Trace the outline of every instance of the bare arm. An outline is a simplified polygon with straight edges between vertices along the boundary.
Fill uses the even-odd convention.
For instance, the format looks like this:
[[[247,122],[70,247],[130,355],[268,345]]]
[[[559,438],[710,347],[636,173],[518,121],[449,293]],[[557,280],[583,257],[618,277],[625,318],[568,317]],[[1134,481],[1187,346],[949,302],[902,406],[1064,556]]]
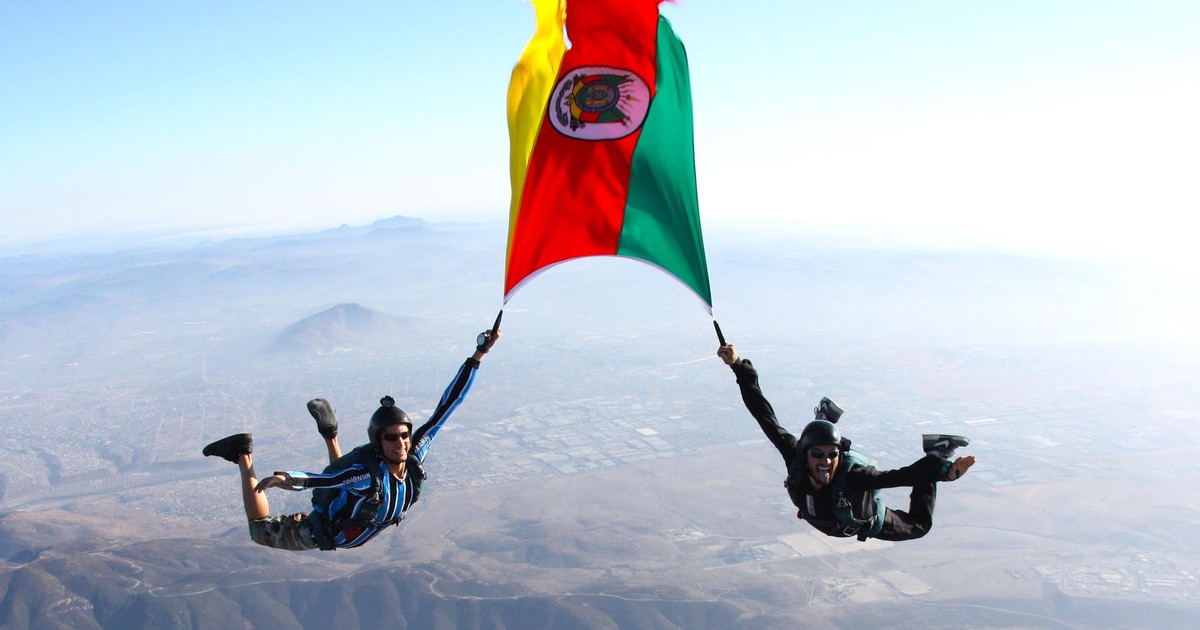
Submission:
[[[274,475],[261,479],[254,489],[255,493],[261,493],[270,488],[282,488],[290,490],[297,490],[303,487],[296,484],[295,479],[286,473],[281,473],[277,472]]]

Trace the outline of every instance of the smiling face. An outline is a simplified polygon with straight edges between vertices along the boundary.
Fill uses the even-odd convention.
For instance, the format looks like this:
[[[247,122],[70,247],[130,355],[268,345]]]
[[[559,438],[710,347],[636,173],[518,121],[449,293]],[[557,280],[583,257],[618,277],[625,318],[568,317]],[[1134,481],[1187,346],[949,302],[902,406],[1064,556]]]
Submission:
[[[395,465],[399,465],[407,461],[408,452],[411,444],[411,429],[402,423],[383,429],[379,435],[381,453],[385,460]]]
[[[819,445],[810,447],[806,453],[808,474],[814,489],[819,489],[831,482],[840,460],[840,452],[837,445],[831,444],[829,445]]]

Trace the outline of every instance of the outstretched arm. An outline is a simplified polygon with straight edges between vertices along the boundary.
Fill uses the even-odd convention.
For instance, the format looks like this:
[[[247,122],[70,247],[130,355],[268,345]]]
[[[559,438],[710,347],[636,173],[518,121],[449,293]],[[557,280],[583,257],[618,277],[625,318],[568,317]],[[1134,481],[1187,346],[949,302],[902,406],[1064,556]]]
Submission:
[[[415,430],[412,440],[411,453],[423,461],[430,443],[451,415],[464,400],[471,387],[477,370],[482,360],[500,338],[501,334],[499,329],[482,332],[477,339],[478,344],[472,356],[466,360],[443,394],[436,409],[427,421]]]
[[[726,343],[718,349],[717,354],[735,373],[744,404],[758,423],[764,434],[779,451],[785,462],[789,462],[795,450],[797,439],[779,424],[772,406],[765,398],[759,386],[757,372],[749,361],[739,358],[734,344]]]
[[[255,488],[255,492],[262,492],[269,488],[277,488],[298,491],[306,489],[348,487],[361,486],[370,483],[369,471],[360,464],[355,464],[346,468],[318,474],[301,471],[276,471],[272,476],[262,479]]]
[[[908,466],[891,470],[879,470],[872,466],[859,467],[851,470],[847,482],[847,490],[851,492],[888,488],[907,487],[923,483],[953,481],[959,479],[975,462],[975,456],[958,457],[952,463],[932,455],[927,455]]]
[[[286,473],[277,472],[274,475],[261,479],[254,488],[254,492],[258,493],[262,493],[269,488],[281,488],[291,490],[298,490],[304,487],[296,484],[294,479]]]

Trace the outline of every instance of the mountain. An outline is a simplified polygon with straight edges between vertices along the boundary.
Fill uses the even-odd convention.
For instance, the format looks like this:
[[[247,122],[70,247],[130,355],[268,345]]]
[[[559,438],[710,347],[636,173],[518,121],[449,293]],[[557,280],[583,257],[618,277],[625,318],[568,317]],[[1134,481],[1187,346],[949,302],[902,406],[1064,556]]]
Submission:
[[[377,344],[382,337],[391,336],[411,328],[412,319],[394,317],[353,303],[338,305],[305,318],[285,328],[262,350],[268,354],[291,353],[309,354],[351,350]]]

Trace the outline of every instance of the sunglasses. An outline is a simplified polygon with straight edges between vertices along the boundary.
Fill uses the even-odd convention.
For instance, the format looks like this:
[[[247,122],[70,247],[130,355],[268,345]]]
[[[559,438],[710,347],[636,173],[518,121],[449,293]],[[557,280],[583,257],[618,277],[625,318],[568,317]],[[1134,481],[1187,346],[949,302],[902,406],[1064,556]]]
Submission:
[[[809,457],[816,460],[831,460],[835,459],[839,456],[840,452],[838,449],[831,450],[811,449],[808,453]]]
[[[381,436],[384,441],[393,442],[402,439],[406,440],[411,438],[411,433],[406,431],[405,432],[391,433],[385,433]]]

